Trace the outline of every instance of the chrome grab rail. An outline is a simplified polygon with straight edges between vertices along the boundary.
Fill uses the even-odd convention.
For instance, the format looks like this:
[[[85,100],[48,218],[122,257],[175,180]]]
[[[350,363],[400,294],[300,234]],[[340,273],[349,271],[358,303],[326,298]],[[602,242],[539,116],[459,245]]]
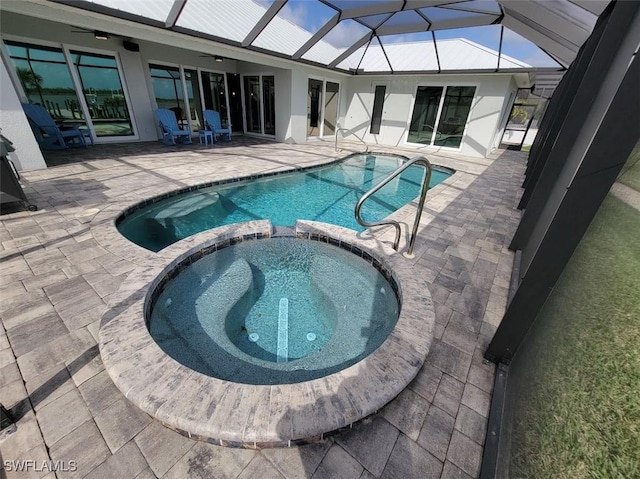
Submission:
[[[419,202],[409,243],[408,250],[403,255],[408,258],[414,258],[413,249],[421,216],[430,182],[432,170],[430,162],[424,156],[420,156],[411,159],[404,163],[362,196],[356,205],[355,210],[355,217],[357,222],[361,225],[367,227],[386,225],[391,225],[395,227],[396,231],[393,247],[397,252],[399,245],[401,230],[400,223],[394,220],[383,220],[375,222],[368,222],[363,220],[360,215],[360,211],[363,204],[367,199],[378,191],[387,184],[394,178],[415,164],[422,164],[426,170],[426,174],[422,184]]]
[[[367,144],[364,140],[360,138],[351,130],[347,128],[340,128],[339,125],[335,125],[339,127],[336,129],[335,136],[335,142],[334,147],[335,151],[338,151],[338,133],[343,132],[341,131],[346,131],[350,133],[364,145],[365,147],[364,153],[368,152],[368,148],[369,148]]]

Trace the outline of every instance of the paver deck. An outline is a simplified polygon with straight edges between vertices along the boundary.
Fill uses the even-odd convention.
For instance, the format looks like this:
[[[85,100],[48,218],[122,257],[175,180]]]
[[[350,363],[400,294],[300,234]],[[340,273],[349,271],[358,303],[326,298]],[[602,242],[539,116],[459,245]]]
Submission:
[[[54,167],[22,174],[26,194],[40,209],[36,212],[17,211],[0,216],[0,322],[0,401],[18,420],[17,431],[0,442],[1,460],[7,477],[172,478],[222,477],[237,478],[423,478],[478,477],[495,368],[481,356],[505,309],[513,256],[507,246],[521,215],[516,208],[527,154],[499,150],[487,159],[428,153],[430,161],[458,170],[449,183],[429,195],[410,268],[429,283],[436,310],[435,337],[423,368],[409,387],[377,414],[348,431],[317,444],[294,448],[254,450],[225,448],[192,440],[166,428],[130,403],[113,384],[103,366],[97,346],[97,331],[108,300],[137,265],[138,258],[110,243],[111,224],[120,207],[174,189],[211,180],[323,163],[346,153],[335,153],[332,143],[315,142],[296,146],[238,137],[230,143],[169,147],[159,144],[108,145],[57,152],[46,158]],[[20,461],[60,461],[67,471],[50,472],[45,466],[24,473],[11,470]],[[409,225],[412,220],[412,205],[401,209],[396,216]],[[384,231],[371,239],[391,242],[392,231]]]

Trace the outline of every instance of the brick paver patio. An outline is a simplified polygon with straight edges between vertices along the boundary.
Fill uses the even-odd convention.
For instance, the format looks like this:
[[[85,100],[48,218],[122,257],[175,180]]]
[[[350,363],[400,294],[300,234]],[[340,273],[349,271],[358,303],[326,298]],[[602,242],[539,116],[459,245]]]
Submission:
[[[226,145],[169,147],[159,144],[108,145],[47,154],[50,168],[22,174],[27,197],[40,208],[38,212],[5,212],[0,218],[1,281],[0,286],[0,401],[17,419],[17,431],[0,441],[1,459],[7,477],[172,478],[430,478],[477,477],[479,473],[495,366],[482,360],[482,354],[505,309],[513,256],[507,247],[521,214],[516,210],[527,154],[500,150],[487,159],[463,157],[441,153],[426,155],[434,162],[458,170],[448,183],[429,194],[412,264],[414,272],[428,280],[436,308],[435,337],[426,363],[412,384],[378,414],[321,443],[297,448],[257,450],[223,448],[186,438],[166,428],[129,403],[111,381],[102,364],[96,341],[101,317],[111,296],[137,263],[99,235],[105,228],[102,211],[185,186],[212,180],[323,163],[346,153],[335,153],[332,142],[289,145],[238,137]],[[17,461],[65,461],[68,471],[12,471]],[[412,205],[396,213],[406,224],[412,222]],[[386,241],[390,232],[376,236]]]

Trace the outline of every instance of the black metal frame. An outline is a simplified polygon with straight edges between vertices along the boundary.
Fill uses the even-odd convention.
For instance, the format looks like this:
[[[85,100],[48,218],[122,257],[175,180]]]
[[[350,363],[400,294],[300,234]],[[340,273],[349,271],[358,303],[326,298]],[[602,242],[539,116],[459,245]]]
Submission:
[[[511,246],[516,252],[516,268],[512,280],[515,291],[510,296],[507,311],[484,356],[499,364],[495,382],[480,478],[507,477],[511,443],[510,430],[513,413],[505,399],[509,392],[510,374],[516,373],[507,366],[526,338],[530,328],[592,220],[640,138],[640,89],[640,61],[635,50],[640,42],[640,4],[636,2],[612,2],[601,16],[592,35],[582,48],[574,64],[560,84],[550,104],[531,152],[524,197],[522,202],[527,208]]]
[[[515,353],[583,235],[640,136],[640,119],[639,62],[633,55],[640,39],[640,33],[633,23],[640,21],[640,5],[637,1],[612,3],[579,55],[575,67],[582,75],[567,75],[561,98],[556,103],[556,108],[548,111],[546,117],[564,116],[564,120],[554,120],[553,129],[544,132],[545,145],[553,145],[546,157],[538,156],[535,166],[540,172],[539,178],[526,186],[530,199],[510,248],[523,251],[520,267],[520,283],[501,323],[485,354],[486,358],[496,362],[509,362]]]

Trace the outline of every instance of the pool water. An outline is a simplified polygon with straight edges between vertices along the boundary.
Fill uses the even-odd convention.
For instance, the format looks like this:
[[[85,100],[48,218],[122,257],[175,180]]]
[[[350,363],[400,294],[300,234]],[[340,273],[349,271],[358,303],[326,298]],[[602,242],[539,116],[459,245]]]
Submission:
[[[166,283],[151,309],[148,325],[152,337],[167,354],[194,370],[220,379],[251,384],[271,384],[292,383],[314,379],[342,369],[362,359],[382,344],[395,325],[399,312],[398,298],[388,282],[371,264],[360,257],[330,244],[292,238],[274,238],[242,242],[209,254],[180,270],[177,276]]]
[[[202,231],[229,224],[259,219],[268,219],[276,226],[293,226],[298,219],[312,220],[330,223],[360,231],[365,229],[357,223],[354,216],[355,205],[363,194],[403,163],[407,158],[398,156],[357,154],[332,165],[302,172],[284,174],[223,186],[213,186],[178,195],[155,202],[128,215],[117,223],[118,230],[131,241],[143,247],[156,252],[177,241]],[[374,195],[364,205],[361,212],[364,220],[373,221],[382,219],[418,196],[425,170],[419,166],[409,168]],[[434,186],[450,176],[452,172],[433,169],[430,186]]]

